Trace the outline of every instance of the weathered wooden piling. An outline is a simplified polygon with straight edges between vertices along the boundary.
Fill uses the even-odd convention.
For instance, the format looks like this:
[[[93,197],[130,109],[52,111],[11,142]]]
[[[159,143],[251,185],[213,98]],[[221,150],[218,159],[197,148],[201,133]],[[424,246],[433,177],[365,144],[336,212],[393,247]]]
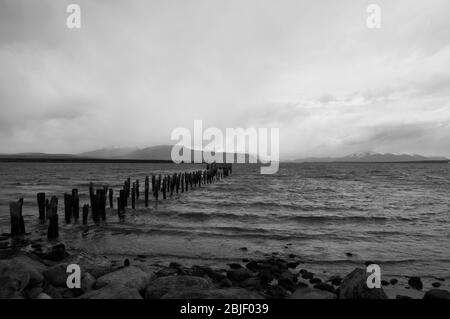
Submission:
[[[148,207],[149,193],[149,177],[147,176],[146,175],[144,189],[144,193],[145,207]]]
[[[58,201],[57,197],[53,196],[52,197],[49,206],[49,211],[48,209],[47,214],[49,221],[49,225],[48,229],[47,236],[49,240],[56,239],[59,237],[58,220],[58,215],[57,211],[58,207]]]
[[[88,221],[89,207],[89,206],[90,205],[87,204],[83,205],[82,217],[82,221],[83,225],[87,225]]]
[[[100,218],[104,221],[106,220],[106,195],[104,187],[103,189],[97,189],[96,193],[98,202],[98,214]]]
[[[76,222],[79,218],[79,200],[78,189],[72,189],[72,214]]]
[[[72,201],[72,195],[70,194],[65,193],[64,196],[64,204],[65,218],[65,222],[68,224],[72,223],[71,222],[73,206]]]
[[[46,198],[45,203],[46,219],[46,221],[49,217],[48,218],[48,213],[50,210],[50,202],[48,198]]]
[[[39,219],[41,223],[45,223],[46,217],[46,202],[45,193],[41,192],[39,193],[37,193],[37,200],[39,215]]]
[[[136,179],[135,186],[135,192],[136,200],[138,200],[140,195],[140,190],[139,181],[140,180]]]
[[[10,206],[11,228],[11,236],[13,237],[20,236],[25,234],[25,227],[22,212],[23,199],[22,198],[15,202],[10,202]]]
[[[118,216],[120,220],[124,220],[125,216],[125,206],[121,197],[117,197],[117,198]]]
[[[166,185],[167,181],[167,177],[165,176],[163,179],[162,191],[163,193],[163,199],[166,200],[166,193],[167,189]]]
[[[152,192],[153,196],[155,196],[155,192],[156,180],[155,175],[152,174],[152,180],[151,178],[152,188]]]
[[[137,193],[136,195],[136,185],[137,184],[133,183],[131,191],[131,203],[132,209],[135,209],[136,197]]]
[[[113,209],[113,190],[111,187],[109,190],[109,200],[110,208]]]
[[[123,189],[119,191],[120,201],[122,202],[120,202],[123,207],[126,207],[127,205],[126,191],[127,190]]]
[[[97,194],[93,194],[95,195],[92,195],[92,200],[91,213],[94,223],[98,225],[100,222],[100,200],[98,195]]]

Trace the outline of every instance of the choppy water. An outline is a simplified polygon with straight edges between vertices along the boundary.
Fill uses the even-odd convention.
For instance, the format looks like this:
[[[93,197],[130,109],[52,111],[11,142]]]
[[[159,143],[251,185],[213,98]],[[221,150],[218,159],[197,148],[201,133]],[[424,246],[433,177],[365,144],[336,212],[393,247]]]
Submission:
[[[88,186],[90,181],[99,184],[109,184],[116,192],[127,178],[144,180],[147,175],[194,169],[194,165],[177,166],[170,164],[0,163],[0,232],[9,232],[9,217],[8,202],[21,196],[25,198],[24,208],[27,230],[46,229],[37,223],[36,193],[41,191],[58,196],[61,232],[62,239],[71,247],[105,255],[146,255],[157,260],[190,260],[213,264],[248,257],[260,257],[266,253],[277,252],[281,255],[295,254],[300,256],[312,267],[334,272],[347,271],[363,260],[379,261],[383,272],[396,275],[450,276],[450,164],[282,164],[277,175],[259,175],[259,167],[244,165],[234,167],[233,175],[217,183],[174,196],[167,201],[153,202],[147,210],[141,201],[136,211],[128,209],[125,223],[118,222],[116,210],[109,211],[107,223],[98,228],[91,223],[87,231],[81,224],[63,225],[63,193],[78,187],[82,204],[88,203]]]

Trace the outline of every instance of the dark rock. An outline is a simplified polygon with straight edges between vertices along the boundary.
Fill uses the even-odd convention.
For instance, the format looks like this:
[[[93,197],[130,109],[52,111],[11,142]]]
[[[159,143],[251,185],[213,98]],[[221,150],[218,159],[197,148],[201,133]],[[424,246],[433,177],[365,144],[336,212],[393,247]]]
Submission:
[[[412,297],[403,295],[396,295],[396,299],[414,299]]]
[[[61,261],[69,256],[70,255],[66,252],[65,245],[61,243],[52,247],[50,251],[42,255],[41,258],[49,260],[58,262]]]
[[[328,291],[311,288],[299,288],[288,298],[291,299],[335,299],[337,298],[336,294],[332,293]]]
[[[367,283],[368,274],[365,269],[357,268],[354,270],[344,278],[339,288],[340,294],[340,299],[387,299],[386,295],[382,288],[368,288]]]
[[[346,256],[351,257],[353,256],[353,254],[348,252],[347,251]]]
[[[366,267],[373,264],[378,264],[376,262],[372,261],[367,261],[364,263]]]
[[[308,283],[302,281],[298,281],[300,282],[297,282],[297,288],[302,288],[309,287]]]
[[[250,261],[248,258],[244,258],[243,257],[242,262],[247,263]]]
[[[381,285],[384,286],[388,286],[390,283],[389,282],[385,280],[381,280]]]
[[[138,255],[136,256],[140,259],[146,259],[146,256],[144,255]]]
[[[252,271],[257,271],[255,270],[259,269],[259,266],[257,262],[255,261],[250,261],[250,262],[246,264],[246,268]]]
[[[130,266],[130,262],[129,259],[125,259],[124,262],[124,266],[126,267]]]
[[[437,288],[441,286],[441,283],[437,282],[433,282],[432,285],[434,288]]]
[[[263,269],[258,275],[258,276],[262,281],[267,283],[272,281],[274,278],[273,274],[272,273],[269,269]]]
[[[410,277],[408,281],[409,286],[410,286],[415,289],[420,290],[423,288],[423,284],[420,278],[421,277]]]
[[[169,265],[169,267],[174,268],[180,268],[182,265],[176,262],[171,262]]]
[[[427,291],[424,296],[423,299],[450,299],[450,292],[446,290],[440,289],[432,289],[428,291]]]
[[[319,278],[313,278],[308,281],[312,284],[318,284],[322,282],[323,281]]]
[[[35,286],[41,283],[44,279],[42,272],[46,270],[46,266],[34,259],[28,256],[24,255],[20,255],[11,259],[11,263],[13,268],[17,271],[21,271],[26,272],[30,275],[30,280],[28,286]]]
[[[310,272],[305,272],[307,273],[304,273],[300,276],[304,279],[307,279],[308,280],[313,278],[314,276],[314,274]]]
[[[313,288],[326,291],[333,293],[335,292],[335,290],[333,286],[329,284],[325,283],[319,283],[315,285],[314,284]]]
[[[288,256],[289,258],[293,258],[298,257],[294,254],[289,254]]]
[[[247,251],[248,250],[247,247],[243,247],[239,248],[241,251]]]
[[[59,291],[57,289],[47,282],[44,282],[43,288],[43,292],[49,296],[53,299],[61,299],[63,298]]]
[[[288,271],[285,272],[284,271],[278,279],[278,284],[284,288],[290,291],[294,291],[296,288],[297,287],[295,283],[294,282],[294,278],[293,274]]]
[[[308,273],[309,272],[305,269],[300,269],[299,273],[302,274]]]
[[[164,295],[161,299],[263,299],[263,297],[257,293],[249,291],[245,289],[239,288],[229,288],[225,289],[203,289],[181,290],[174,290]]]
[[[109,273],[113,271],[113,262],[107,258],[102,256],[95,256],[84,253],[79,253],[81,254],[73,255],[65,259],[64,258],[64,263],[71,264],[76,264],[80,266],[82,273],[87,272],[96,278],[100,277]]]
[[[227,288],[232,286],[232,282],[229,279],[225,278],[221,280],[219,284],[221,288],[222,287]]]
[[[191,276],[170,276],[166,277],[160,277],[150,282],[146,288],[145,295],[145,299],[158,299],[170,292],[184,292],[201,289],[206,289],[211,288],[211,284],[209,280],[201,277]]]
[[[95,285],[96,281],[95,277],[90,274],[91,273],[85,272],[82,274],[81,283],[81,289],[83,293],[87,292],[93,289]]]
[[[390,280],[390,284],[392,285],[396,285],[398,282],[398,280],[394,278]]]
[[[227,271],[227,277],[233,281],[237,281],[238,282],[243,281],[249,278],[252,274],[248,269],[244,268],[239,268],[241,269],[234,269]]]
[[[339,276],[333,276],[329,278],[328,281],[332,283],[331,284],[335,286],[339,286],[341,284],[342,280],[343,279]]]
[[[242,265],[241,265],[237,263],[231,263],[227,265],[232,269],[238,269],[243,268]]]
[[[294,269],[301,263],[297,262],[289,262],[286,264],[288,268]]]

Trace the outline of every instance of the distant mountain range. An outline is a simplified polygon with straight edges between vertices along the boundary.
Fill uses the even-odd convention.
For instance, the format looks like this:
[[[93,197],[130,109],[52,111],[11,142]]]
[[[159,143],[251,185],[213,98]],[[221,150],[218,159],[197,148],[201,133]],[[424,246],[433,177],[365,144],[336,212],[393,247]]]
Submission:
[[[412,162],[435,161],[448,161],[447,157],[442,157],[438,156],[434,157],[428,157],[416,154],[401,154],[383,153],[385,154],[370,152],[365,152],[361,153],[357,153],[341,157],[311,157],[300,159],[295,160],[295,162]]]
[[[0,160],[16,159],[25,161],[31,159],[42,160],[57,160],[76,161],[92,159],[103,160],[124,160],[147,161],[172,161],[171,157],[171,153],[173,145],[159,145],[141,149],[136,147],[132,148],[112,147],[99,149],[78,154],[59,154],[37,153],[0,154]],[[182,151],[191,152],[191,159],[194,160],[195,155],[200,156],[203,151],[193,150],[185,147]],[[248,163],[250,161],[251,155],[245,154],[245,162]],[[225,159],[228,153],[219,152],[218,155]],[[237,157],[236,153],[232,156]]]

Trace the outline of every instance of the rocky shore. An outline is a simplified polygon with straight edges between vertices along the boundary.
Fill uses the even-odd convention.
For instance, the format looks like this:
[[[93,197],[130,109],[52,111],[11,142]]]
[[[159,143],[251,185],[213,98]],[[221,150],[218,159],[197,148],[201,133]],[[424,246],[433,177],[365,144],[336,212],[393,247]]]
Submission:
[[[168,262],[164,264],[153,264],[144,256],[118,259],[105,256],[95,256],[82,252],[68,252],[64,243],[48,243],[41,239],[31,240],[27,239],[13,240],[3,233],[0,237],[0,298],[31,299],[56,299],[67,298],[90,299],[206,299],[216,298],[237,299],[376,299],[398,298],[450,299],[450,292],[442,288],[445,278],[437,278],[429,289],[425,289],[420,277],[407,277],[405,282],[395,278],[382,282],[383,287],[370,289],[366,286],[367,273],[363,265],[347,274],[326,276],[305,269],[301,259],[293,254],[281,259],[276,253],[261,259],[244,259],[239,263],[234,262],[215,268],[200,265],[186,266],[176,262]],[[81,269],[81,288],[67,289],[67,268],[68,264],[78,264]],[[401,294],[397,292],[408,290],[415,293]]]

